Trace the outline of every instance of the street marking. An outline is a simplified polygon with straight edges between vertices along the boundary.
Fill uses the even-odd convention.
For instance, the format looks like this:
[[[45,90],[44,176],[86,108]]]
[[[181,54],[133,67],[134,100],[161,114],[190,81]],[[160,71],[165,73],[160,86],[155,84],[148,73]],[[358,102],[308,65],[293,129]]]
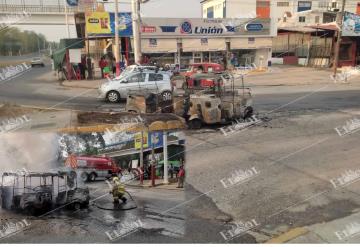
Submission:
[[[267,241],[266,243],[270,243],[275,244],[285,243],[289,241],[305,234],[309,232],[309,230],[305,228],[301,227],[297,227],[299,228],[294,228],[285,233],[282,234],[278,236]]]

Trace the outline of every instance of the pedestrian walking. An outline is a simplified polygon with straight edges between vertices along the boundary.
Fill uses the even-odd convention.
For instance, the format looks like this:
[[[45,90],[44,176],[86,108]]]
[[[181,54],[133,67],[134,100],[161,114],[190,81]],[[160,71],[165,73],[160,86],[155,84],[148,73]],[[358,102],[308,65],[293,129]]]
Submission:
[[[183,188],[185,177],[185,172],[184,165],[181,165],[180,168],[178,175],[178,184],[177,188]]]

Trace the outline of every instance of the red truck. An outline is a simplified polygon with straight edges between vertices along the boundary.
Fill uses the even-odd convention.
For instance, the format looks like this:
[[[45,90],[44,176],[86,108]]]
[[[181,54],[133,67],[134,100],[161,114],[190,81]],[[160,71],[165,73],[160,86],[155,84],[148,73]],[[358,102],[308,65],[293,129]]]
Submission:
[[[81,179],[85,182],[90,181],[94,181],[99,178],[104,179],[111,177],[113,175],[121,176],[121,168],[118,167],[112,158],[108,157],[88,156],[74,156],[72,155],[66,160],[65,165],[77,170],[79,175],[80,173]]]

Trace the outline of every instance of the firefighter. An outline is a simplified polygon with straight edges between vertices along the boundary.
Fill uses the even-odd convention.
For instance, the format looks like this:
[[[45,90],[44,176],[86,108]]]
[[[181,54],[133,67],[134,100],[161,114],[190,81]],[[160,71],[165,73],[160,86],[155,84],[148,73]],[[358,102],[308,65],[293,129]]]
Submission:
[[[119,178],[117,177],[115,177],[112,179],[113,183],[112,191],[109,193],[113,195],[114,204],[118,204],[119,203],[119,199],[121,199],[123,203],[126,203],[127,200],[125,196],[125,186],[121,183]]]

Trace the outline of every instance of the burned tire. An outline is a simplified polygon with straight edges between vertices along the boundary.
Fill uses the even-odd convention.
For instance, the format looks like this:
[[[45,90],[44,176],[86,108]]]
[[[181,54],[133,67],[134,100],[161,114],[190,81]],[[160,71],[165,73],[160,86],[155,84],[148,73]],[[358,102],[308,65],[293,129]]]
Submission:
[[[162,101],[165,102],[171,102],[172,100],[172,98],[173,96],[171,91],[165,91],[161,93]]]
[[[202,125],[202,121],[199,119],[193,119],[189,121],[188,124],[189,128],[192,129],[200,129]]]
[[[247,107],[244,112],[244,119],[247,119],[253,116],[254,111],[252,107]]]
[[[89,181],[89,175],[85,172],[83,172],[83,174],[82,172],[80,176],[82,181],[85,182]]]

